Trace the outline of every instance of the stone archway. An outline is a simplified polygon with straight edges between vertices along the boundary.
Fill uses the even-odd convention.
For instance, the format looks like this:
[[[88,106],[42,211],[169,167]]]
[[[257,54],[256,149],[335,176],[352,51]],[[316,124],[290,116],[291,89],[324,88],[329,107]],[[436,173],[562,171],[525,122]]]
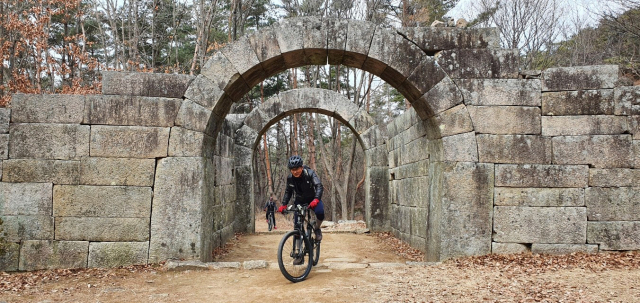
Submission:
[[[386,133],[375,124],[372,117],[341,94],[329,90],[313,88],[304,88],[283,92],[270,98],[246,116],[236,133],[235,144],[235,156],[237,160],[236,171],[250,172],[253,177],[253,166],[256,148],[262,135],[267,131],[269,127],[284,117],[297,112],[312,112],[324,114],[336,118],[351,130],[365,152],[367,167],[379,167],[383,169],[387,167]],[[387,178],[377,178],[369,168],[365,173],[365,183],[375,182],[381,191],[367,191],[365,199],[365,220],[372,230],[387,230],[386,219],[388,211]],[[236,199],[242,205],[255,205],[253,194],[253,181],[237,187]],[[387,176],[389,172],[383,172],[379,174]],[[248,213],[252,214],[254,210],[250,209]]]

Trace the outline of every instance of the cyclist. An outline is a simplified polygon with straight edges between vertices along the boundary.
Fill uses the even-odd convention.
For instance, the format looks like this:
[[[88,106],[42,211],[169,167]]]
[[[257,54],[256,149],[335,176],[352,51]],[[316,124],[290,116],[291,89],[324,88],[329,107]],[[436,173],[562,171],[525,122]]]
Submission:
[[[274,213],[276,208],[275,200],[273,196],[271,196],[265,205],[264,210],[266,213],[266,218],[268,223],[269,217],[270,215],[273,216],[273,224],[274,224],[273,228],[277,230],[275,217]]]
[[[320,200],[323,193],[323,186],[315,171],[308,167],[303,165],[303,161],[300,156],[294,155],[289,158],[288,164],[291,174],[288,174],[286,188],[282,201],[282,205],[277,212],[283,212],[295,191],[295,196],[294,205],[303,204],[308,204],[309,208],[313,209],[317,219],[314,227],[317,242],[322,240],[322,234],[320,228],[322,222],[325,216],[323,202]],[[297,221],[298,218],[293,219]]]

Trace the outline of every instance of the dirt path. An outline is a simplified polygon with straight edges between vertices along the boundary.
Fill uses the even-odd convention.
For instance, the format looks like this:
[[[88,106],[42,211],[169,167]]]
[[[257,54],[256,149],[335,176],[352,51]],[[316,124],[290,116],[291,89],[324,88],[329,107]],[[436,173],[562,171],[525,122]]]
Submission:
[[[140,267],[120,269],[94,269],[75,271],[45,271],[33,273],[0,274],[0,286],[28,280],[28,287],[21,290],[0,292],[0,302],[246,302],[272,302],[278,299],[288,303],[300,297],[305,302],[557,302],[636,302],[640,296],[640,253],[563,256],[559,257],[526,255],[496,256],[463,259],[430,266],[390,266],[405,263],[405,259],[395,253],[399,248],[375,235],[344,233],[325,233],[319,266],[314,268],[306,281],[294,284],[285,279],[277,268],[276,251],[282,232],[242,236],[229,247],[227,253],[219,257],[217,261],[265,260],[273,265],[263,269],[176,270],[168,271],[162,267]]]

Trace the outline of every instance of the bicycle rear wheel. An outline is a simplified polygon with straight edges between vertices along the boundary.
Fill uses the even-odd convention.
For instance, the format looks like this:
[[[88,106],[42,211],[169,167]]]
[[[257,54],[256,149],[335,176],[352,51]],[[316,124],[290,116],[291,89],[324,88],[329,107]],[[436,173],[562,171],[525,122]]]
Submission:
[[[312,267],[312,261],[310,257],[310,253],[311,245],[308,240],[301,235],[299,231],[295,230],[287,233],[282,239],[279,244],[277,257],[280,270],[285,277],[292,282],[299,282],[304,280],[309,274]]]
[[[271,214],[269,215],[268,224],[268,230],[271,231],[274,225],[273,222],[273,216],[275,215]]]

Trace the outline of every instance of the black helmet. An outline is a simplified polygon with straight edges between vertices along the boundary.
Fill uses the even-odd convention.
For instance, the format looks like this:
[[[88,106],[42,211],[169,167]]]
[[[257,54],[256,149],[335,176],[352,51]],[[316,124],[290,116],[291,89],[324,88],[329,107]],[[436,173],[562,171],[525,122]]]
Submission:
[[[301,157],[297,155],[294,155],[289,158],[288,164],[288,168],[291,169],[303,166],[303,161]]]

